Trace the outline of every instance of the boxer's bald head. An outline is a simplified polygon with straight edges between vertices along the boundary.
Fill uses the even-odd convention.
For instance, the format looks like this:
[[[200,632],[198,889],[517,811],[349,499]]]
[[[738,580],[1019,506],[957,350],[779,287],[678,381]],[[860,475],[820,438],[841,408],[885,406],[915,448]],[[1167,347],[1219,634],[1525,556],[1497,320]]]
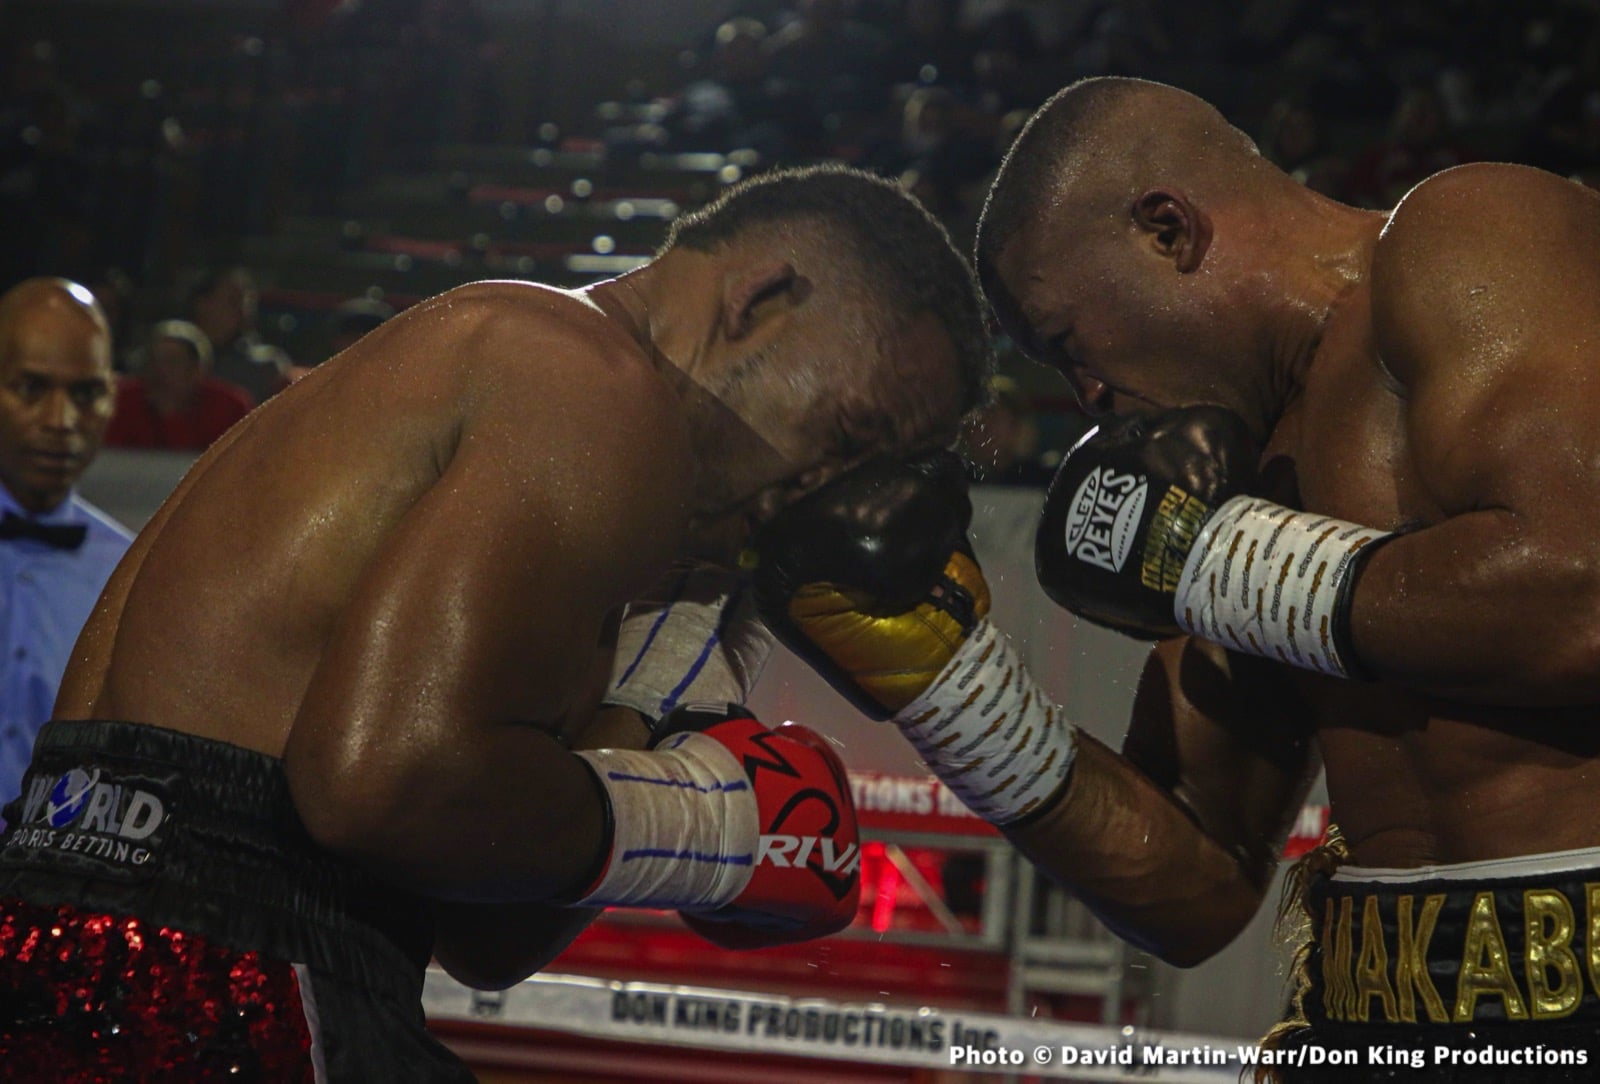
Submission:
[[[984,288],[1002,323],[1032,355],[1065,371],[1090,407],[1136,406],[1141,397],[1167,403],[1209,401],[1242,408],[1224,370],[1253,345],[1248,322],[1260,309],[1243,298],[1250,279],[1272,255],[1265,209],[1300,198],[1305,191],[1260,155],[1253,142],[1206,102],[1176,88],[1134,79],[1105,78],[1081,81],[1058,93],[1029,120],[1003,163],[986,203],[978,233],[977,266]],[[1126,392],[1127,402],[1117,403],[1106,386]]]
[[[1232,125],[1210,104],[1178,88],[1132,78],[1109,77],[1082,80],[1055,94],[1031,117],[1014,142],[987,197],[978,236],[979,272],[991,271],[1000,251],[1025,229],[1036,226],[1041,218],[1069,204],[1082,211],[1106,213],[1132,202],[1141,186],[1159,177],[1182,181],[1199,192],[1215,193],[1245,177],[1271,171],[1251,139]]]
[[[47,512],[61,503],[96,454],[112,412],[111,336],[102,311],[87,288],[64,279],[38,278],[23,282],[0,297],[0,482],[23,508],[34,513]]]

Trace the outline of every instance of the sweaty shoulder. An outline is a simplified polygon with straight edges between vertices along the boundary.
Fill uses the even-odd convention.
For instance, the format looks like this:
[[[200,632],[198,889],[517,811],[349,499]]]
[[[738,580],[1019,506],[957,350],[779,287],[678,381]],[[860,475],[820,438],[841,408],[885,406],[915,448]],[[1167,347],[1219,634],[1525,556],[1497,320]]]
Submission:
[[[453,420],[445,459],[470,451],[499,463],[508,478],[538,479],[543,487],[573,493],[600,488],[641,509],[667,516],[686,499],[692,473],[689,436],[678,397],[639,342],[614,320],[579,296],[529,283],[480,281],[424,301],[363,340],[379,355],[407,354],[403,370],[392,375],[409,384],[413,379],[446,405]],[[386,343],[375,337],[394,328]]]
[[[1492,367],[1515,358],[1554,323],[1586,318],[1600,303],[1600,265],[1591,257],[1600,245],[1600,195],[1558,175],[1523,166],[1483,163],[1457,167],[1434,175],[1413,188],[1395,208],[1375,248],[1371,274],[1374,343],[1388,369],[1404,384],[1410,385],[1443,359]]]
[[[640,440],[683,438],[677,402],[648,353],[621,326],[587,301],[567,292],[530,283],[489,281],[466,285],[424,302],[418,317],[438,321],[448,345],[441,355],[428,359],[428,364],[445,367],[458,396],[463,424],[470,426],[474,418],[520,413],[530,422],[551,423],[554,419],[595,426],[604,431],[629,433]]]
[[[646,565],[652,571],[671,556],[687,516],[693,472],[689,435],[679,398],[640,343],[617,322],[579,296],[526,283],[486,281],[435,298],[459,311],[451,338],[458,370],[459,426],[451,474],[473,479],[472,492],[518,521],[532,517],[550,528],[541,544],[547,552],[564,552],[569,565],[601,569],[609,591]]]
[[[583,387],[602,386],[612,381],[654,381],[658,379],[651,361],[634,339],[597,308],[572,293],[532,283],[508,281],[487,281],[468,284],[440,295],[418,306],[462,347],[434,360],[478,382],[495,383],[509,372],[524,375],[530,366],[553,377],[581,376]]]

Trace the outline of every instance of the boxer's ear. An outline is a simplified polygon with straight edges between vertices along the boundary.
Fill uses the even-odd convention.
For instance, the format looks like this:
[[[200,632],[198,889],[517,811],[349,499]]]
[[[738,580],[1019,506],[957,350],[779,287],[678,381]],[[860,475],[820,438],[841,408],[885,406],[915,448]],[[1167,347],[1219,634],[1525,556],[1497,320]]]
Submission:
[[[804,301],[811,291],[811,281],[800,274],[788,260],[772,259],[742,265],[735,269],[726,281],[723,299],[723,333],[732,342],[745,338],[768,314]]]
[[[1211,241],[1212,233],[1210,217],[1181,191],[1175,188],[1154,188],[1144,192],[1132,203],[1131,216],[1134,224],[1157,254],[1172,261],[1179,273],[1190,273],[1200,266]]]

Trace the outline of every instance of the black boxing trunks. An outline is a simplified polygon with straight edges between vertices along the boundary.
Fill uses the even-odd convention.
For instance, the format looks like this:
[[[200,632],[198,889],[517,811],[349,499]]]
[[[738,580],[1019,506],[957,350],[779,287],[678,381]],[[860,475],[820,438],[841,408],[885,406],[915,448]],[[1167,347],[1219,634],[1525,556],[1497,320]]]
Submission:
[[[1600,1080],[1600,848],[1414,870],[1343,869],[1310,881],[1307,900],[1314,933],[1302,1006],[1309,1026],[1283,1036],[1264,1054],[1285,1082],[1421,1079],[1509,1084]]]
[[[57,721],[41,730],[20,796],[4,810],[9,827],[0,840],[0,1071],[7,1082],[237,1081],[278,1082],[471,1081],[471,1073],[426,1030],[419,999],[432,936],[426,904],[317,849],[296,814],[280,762],[263,754],[155,727],[111,722]]]

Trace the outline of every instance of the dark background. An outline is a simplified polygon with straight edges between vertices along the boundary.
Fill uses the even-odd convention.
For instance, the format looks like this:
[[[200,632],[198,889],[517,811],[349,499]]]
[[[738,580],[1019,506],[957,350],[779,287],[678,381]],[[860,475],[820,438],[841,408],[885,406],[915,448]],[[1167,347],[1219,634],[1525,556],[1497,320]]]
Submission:
[[[651,251],[672,212],[712,197],[727,182],[772,165],[839,159],[903,179],[968,243],[986,184],[1017,125],[1052,91],[1083,75],[1128,74],[1174,82],[1210,99],[1306,183],[1354,204],[1386,207],[1427,172],[1477,158],[1523,161],[1587,180],[1600,162],[1600,43],[1595,2],[1464,0],[1066,0],[1050,3],[995,0],[361,0],[0,0],[0,289],[31,274],[68,274],[112,300],[123,358],[145,323],[181,312],[184,285],[207,266],[243,264],[261,286],[260,336],[308,366],[327,355],[327,314],[349,297],[378,297],[397,307],[475,277],[523,277],[571,285],[622,269]],[[1065,407],[1060,385],[1012,358],[1007,364],[1045,420]],[[741,16],[737,43],[718,52],[718,26]]]

